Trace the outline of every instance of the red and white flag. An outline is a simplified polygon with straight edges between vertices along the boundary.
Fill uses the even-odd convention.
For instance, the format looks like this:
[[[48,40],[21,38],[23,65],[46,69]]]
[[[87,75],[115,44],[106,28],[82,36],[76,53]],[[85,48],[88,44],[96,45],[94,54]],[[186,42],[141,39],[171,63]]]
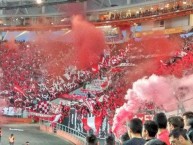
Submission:
[[[93,117],[83,118],[82,120],[84,127],[85,130],[90,131],[88,130],[93,129],[94,132],[99,132],[99,128],[101,127],[102,123],[102,116],[97,116],[99,117],[91,116]]]
[[[87,99],[83,101],[85,101],[84,105],[85,104],[86,105],[91,113],[93,112],[93,107],[92,100]]]
[[[62,114],[59,114],[55,116],[52,122],[54,123],[58,123],[60,119],[62,116]]]

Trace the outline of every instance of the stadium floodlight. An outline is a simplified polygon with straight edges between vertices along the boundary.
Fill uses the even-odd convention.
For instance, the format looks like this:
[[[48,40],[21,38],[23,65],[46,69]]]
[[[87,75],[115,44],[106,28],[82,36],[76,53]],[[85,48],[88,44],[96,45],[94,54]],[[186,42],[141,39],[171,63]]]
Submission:
[[[41,4],[42,2],[42,0],[36,0],[37,5],[38,4]]]
[[[186,5],[188,3],[185,1],[183,1],[183,4]]]

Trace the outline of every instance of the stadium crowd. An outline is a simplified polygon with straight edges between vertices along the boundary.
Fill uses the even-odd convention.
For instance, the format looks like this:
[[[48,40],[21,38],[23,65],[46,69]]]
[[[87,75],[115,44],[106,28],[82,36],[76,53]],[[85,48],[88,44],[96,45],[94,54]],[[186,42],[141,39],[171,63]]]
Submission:
[[[45,101],[50,101],[56,98],[59,93],[68,93],[73,90],[79,87],[84,82],[90,79],[91,73],[90,71],[77,70],[75,67],[68,67],[64,72],[63,76],[58,76],[54,77],[47,75],[43,68],[43,64],[48,61],[50,56],[46,56],[46,57],[39,52],[36,45],[31,43],[23,42],[14,42],[11,46],[6,42],[1,42],[0,49],[0,53],[1,57],[0,61],[1,65],[1,79],[0,77],[1,85],[1,91],[2,89],[1,95],[9,98],[8,105],[14,107],[18,108],[22,108],[22,110],[29,109],[36,110],[34,111],[41,112],[38,108],[38,104]],[[71,47],[71,45],[66,44],[66,47]]]
[[[121,99],[124,91],[124,87],[126,82],[119,79],[125,74],[128,64],[132,61],[132,57],[139,54],[131,53],[132,50],[135,50],[136,46],[134,44],[126,45],[113,44],[106,50],[99,63],[96,68],[95,66],[86,70],[79,70],[74,66],[70,66],[66,68],[62,75],[53,77],[47,74],[45,70],[42,66],[48,60],[50,56],[46,56],[41,54],[37,49],[32,49],[38,47],[32,43],[20,42],[14,43],[15,48],[10,48],[7,42],[2,42],[0,50],[1,72],[1,90],[5,90],[1,93],[10,98],[9,99],[10,105],[20,108],[30,108],[38,112],[38,103],[45,101],[50,101],[58,97],[62,94],[67,94],[72,91],[82,86],[94,79],[100,79],[107,76],[109,82],[108,84],[108,88],[105,88],[103,92],[95,93],[95,97],[91,99],[94,112],[93,110],[94,115],[103,114],[104,116],[107,115],[113,116],[115,108],[122,106],[124,102],[124,99]],[[182,75],[182,73],[177,71],[177,67],[181,72],[181,67],[189,68],[193,62],[192,53],[192,36],[184,38],[184,46],[182,51],[165,63],[163,63],[157,73],[162,75],[165,73],[169,74],[174,73]],[[81,108],[79,104],[75,104],[75,108],[79,109],[80,114],[85,114],[89,113],[89,108],[85,105],[83,103]],[[72,47],[69,43],[66,47]]]
[[[50,58],[43,56],[37,51],[32,51],[34,47],[38,47],[32,43],[20,42],[15,44],[17,49],[10,48],[5,41],[1,46],[0,51],[0,58],[2,70],[0,80],[3,85],[1,89],[6,91],[0,93],[8,97],[9,97],[9,105],[25,110],[26,108],[44,114],[56,114],[51,110],[55,110],[49,105],[45,112],[39,105],[43,102],[50,101],[58,97],[62,94],[66,94],[84,85],[85,83],[94,79],[103,79],[104,77],[108,78],[108,87],[104,87],[105,89],[99,93],[95,93],[94,97],[87,96],[84,101],[70,106],[68,105],[58,105],[59,110],[57,114],[62,112],[62,117],[67,117],[70,112],[70,107],[76,108],[77,112],[77,118],[81,119],[91,113],[95,116],[102,116],[103,120],[105,117],[109,118],[108,122],[110,126],[113,124],[113,118],[116,109],[124,104],[124,98],[123,98],[125,90],[126,82],[127,81],[119,79],[123,77],[127,71],[127,65],[132,61],[131,57],[138,54],[130,52],[138,47],[134,44],[127,45],[110,45],[102,57],[100,62],[94,70],[90,68],[87,70],[80,70],[73,66],[67,67],[61,76],[52,77],[46,73],[46,71],[41,72],[43,64]],[[174,74],[174,67],[178,65],[183,66],[182,64],[186,64],[184,69],[180,69],[179,71],[189,68],[192,63],[192,37],[184,38],[184,46],[181,51],[167,62],[162,63],[161,67],[157,74],[165,75],[162,73]],[[152,103],[144,102],[138,112],[149,114],[153,114],[162,110],[161,106],[156,106]],[[90,102],[90,106],[84,103],[86,102]],[[140,49],[137,53],[141,53]],[[182,71],[178,73],[182,75]],[[69,44],[67,47],[71,47]]]
[[[192,145],[193,143],[193,112],[186,112],[181,116],[172,116],[167,118],[165,114],[166,113],[159,113],[155,114],[153,120],[150,120],[143,122],[139,119],[138,118],[134,118],[129,121],[128,122],[128,132],[124,133],[123,134],[120,138],[121,139],[116,139],[114,135],[111,132],[109,135],[106,139],[106,145],[116,145],[116,141],[118,141],[123,145]],[[96,136],[92,134],[91,133],[88,137],[87,135],[87,141],[88,145],[98,145],[98,141]]]
[[[119,64],[122,62],[125,56],[124,53],[124,49],[116,50],[117,46],[109,46],[114,48],[109,50],[113,52],[106,52],[104,56],[102,56],[101,61],[95,70],[95,68],[84,70],[79,70],[74,66],[70,66],[65,69],[62,75],[54,77],[47,73],[43,66],[45,62],[49,60],[51,56],[42,55],[39,50],[37,45],[32,43],[24,42],[20,42],[16,41],[11,45],[6,41],[1,43],[0,48],[1,76],[0,80],[2,85],[1,86],[1,94],[9,99],[8,105],[23,109],[27,108],[36,109],[39,103],[45,101],[50,101],[58,97],[62,94],[67,94],[72,91],[84,85],[84,83],[98,77],[100,80],[100,78],[106,70],[106,69]],[[66,44],[66,47],[73,47],[69,44]],[[99,67],[103,69],[105,71],[99,71]],[[113,53],[110,57],[109,53]],[[86,108],[85,106],[81,108]],[[62,54],[61,57],[62,60]]]

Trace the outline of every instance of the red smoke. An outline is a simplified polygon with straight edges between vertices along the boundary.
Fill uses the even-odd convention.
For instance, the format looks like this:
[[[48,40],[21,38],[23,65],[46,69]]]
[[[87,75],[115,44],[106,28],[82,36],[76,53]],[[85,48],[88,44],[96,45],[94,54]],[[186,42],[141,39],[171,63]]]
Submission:
[[[91,24],[79,16],[74,16],[72,20],[72,30],[68,29],[70,30],[64,31],[64,35],[53,35],[53,32],[47,31],[49,32],[39,32],[36,37],[35,40],[35,44],[37,44],[37,47],[35,51],[40,51],[41,55],[43,56],[43,58],[47,57],[47,58],[46,62],[45,60],[42,67],[47,70],[49,74],[56,75],[61,75],[64,71],[65,67],[69,66],[70,65],[75,65],[79,68],[81,69],[85,69],[89,68],[92,64],[95,64],[99,62],[100,57],[103,52],[103,50],[105,47],[105,42],[104,35],[101,31]]]
[[[182,46],[183,43],[181,38],[179,37],[181,36],[175,36],[177,35],[172,36],[168,36],[161,34],[163,33],[156,32],[151,35],[143,36],[141,39],[141,46],[140,46],[143,51],[142,53],[145,54],[153,55],[157,56],[157,60],[163,59],[167,59],[175,54],[175,52],[180,50]]]
[[[124,87],[131,87],[131,84],[144,76],[149,76],[152,74],[156,73],[158,69],[160,66],[160,60],[163,60],[164,62],[170,58],[175,54],[180,51],[183,45],[183,43],[182,39],[178,36],[168,36],[168,37],[160,33],[156,32],[151,35],[144,36],[138,41],[130,41],[129,44],[130,44],[129,48],[130,52],[129,53],[128,58],[132,63],[136,64],[136,66],[132,68],[128,68],[128,73],[122,78],[127,78],[127,81],[128,85]],[[135,56],[135,58],[131,57]]]
[[[174,59],[176,59],[175,62],[169,65],[167,64],[168,65],[164,64],[161,64],[161,65],[157,71],[157,74],[160,75],[175,75],[177,77],[181,77],[185,74],[189,72],[187,71],[193,64],[193,54],[191,53],[187,53],[186,56],[185,56],[181,58],[180,57],[176,58]]]
[[[134,56],[138,56],[131,60],[136,64],[136,67],[128,69],[128,73],[124,77],[123,75],[124,81],[127,77],[127,84],[123,86],[128,87],[133,86],[132,90],[128,91],[128,94],[126,99],[127,101],[117,112],[114,118],[113,128],[113,132],[118,135],[120,135],[119,132],[123,129],[126,122],[131,115],[137,112],[142,102],[146,100],[153,100],[158,105],[163,104],[169,100],[175,104],[176,104],[175,98],[173,94],[173,89],[168,89],[171,85],[167,79],[161,77],[159,78],[153,77],[141,79],[139,79],[145,76],[151,76],[158,69],[160,64],[160,60],[166,60],[172,56],[178,51],[182,48],[182,40],[177,36],[166,37],[165,35],[158,33],[154,33],[154,34],[147,36],[142,37],[140,41],[133,42],[133,46],[129,46],[130,52],[130,56],[128,57]],[[168,91],[162,91],[166,89]],[[131,85],[134,81],[135,83]],[[171,106],[166,106],[169,107]],[[171,108],[166,108],[169,109]]]
[[[116,135],[120,136],[120,132],[124,126],[130,117],[131,115],[136,114],[140,106],[141,108],[142,106],[142,102],[146,101],[153,101],[156,105],[157,106],[163,106],[166,111],[173,111],[178,109],[178,106],[180,102],[184,102],[184,107],[187,109],[187,106],[190,106],[193,102],[193,94],[192,96],[193,83],[192,81],[193,75],[183,77],[183,78],[179,79],[172,76],[166,77],[165,77],[153,75],[148,78],[144,78],[140,79],[133,83],[132,89],[127,90],[127,95],[125,96],[125,100],[127,101],[124,105],[116,110],[116,113],[114,117],[113,127],[113,131]],[[189,102],[186,101],[189,100]],[[185,104],[187,105],[186,107]]]
[[[79,68],[84,68],[88,67],[93,64],[95,64],[99,62],[100,56],[102,54],[105,47],[105,41],[104,34],[100,30],[95,28],[95,26],[89,23],[84,20],[79,16],[74,16],[72,20],[72,29],[74,41],[75,54],[77,61],[77,66],[81,67]]]

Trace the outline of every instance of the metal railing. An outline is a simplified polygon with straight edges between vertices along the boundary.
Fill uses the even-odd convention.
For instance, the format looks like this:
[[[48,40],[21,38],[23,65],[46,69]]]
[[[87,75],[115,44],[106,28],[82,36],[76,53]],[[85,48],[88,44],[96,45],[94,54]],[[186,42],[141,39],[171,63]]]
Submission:
[[[85,135],[82,133],[74,129],[69,127],[62,124],[56,123],[51,123],[50,121],[46,120],[40,120],[40,124],[45,126],[52,127],[54,133],[58,132],[56,131],[58,130],[63,131],[80,140],[86,144],[86,135]]]

